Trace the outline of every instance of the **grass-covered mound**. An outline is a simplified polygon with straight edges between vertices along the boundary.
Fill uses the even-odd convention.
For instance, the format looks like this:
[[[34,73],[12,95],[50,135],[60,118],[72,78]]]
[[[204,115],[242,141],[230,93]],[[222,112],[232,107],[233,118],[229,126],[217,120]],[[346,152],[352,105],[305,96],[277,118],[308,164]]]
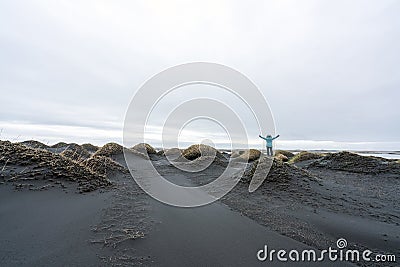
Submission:
[[[293,165],[274,159],[271,167],[264,182],[271,182],[273,183],[286,182],[294,178],[313,178],[313,176],[307,172]],[[270,159],[264,157],[260,159],[255,161],[249,165],[241,179],[241,182],[248,183],[250,182],[255,172],[257,167],[260,163],[260,161],[265,161]],[[267,166],[270,164],[266,164]],[[261,165],[262,166],[265,164]]]
[[[275,156],[283,155],[288,159],[290,159],[295,156],[295,154],[289,151],[283,150],[275,150]]]
[[[90,157],[90,153],[79,145],[74,143],[70,143],[72,144],[69,144],[64,148],[60,154],[73,160],[78,161],[83,161]]]
[[[106,186],[110,184],[109,180],[103,175],[92,171],[79,163],[64,156],[40,149],[34,149],[21,144],[17,144],[6,141],[0,141],[0,162],[1,166],[0,173],[0,178],[2,178],[6,181],[16,182],[24,180],[44,180],[48,179],[72,181],[78,183],[78,189],[83,192],[92,191],[101,186]]]
[[[84,143],[86,144],[82,144],[81,147],[91,153],[95,153],[99,148],[98,146],[93,145],[89,143]]]
[[[276,157],[274,158],[283,162],[287,162],[289,161],[288,157],[283,154],[278,154],[273,157]]]
[[[68,144],[64,142],[59,142],[51,146],[51,148],[57,148],[55,149],[59,148],[63,148],[67,146],[68,146]]]
[[[107,143],[99,149],[93,154],[96,156],[105,156],[107,157],[123,153],[123,147],[120,145],[116,143]]]
[[[219,151],[212,147],[207,145],[201,144],[195,144],[183,150],[182,155],[182,156],[188,160],[194,160],[201,157],[214,157],[219,158],[224,157]]]
[[[239,158],[246,160],[247,159],[248,161],[252,161],[256,160],[260,158],[261,152],[259,150],[255,149],[250,149],[245,151],[241,154],[240,154]]]
[[[146,153],[150,155],[151,154],[157,154],[157,151],[150,145],[146,143],[140,143],[132,147],[132,150],[134,150],[141,153],[146,154]]]
[[[34,140],[26,140],[28,141],[24,141],[19,144],[21,144],[26,146],[29,147],[37,149],[48,149],[49,147],[49,146],[38,141]]]
[[[349,172],[371,174],[388,173],[400,175],[400,165],[394,160],[387,159],[378,157],[368,156],[362,156],[354,153],[348,152],[340,152],[338,153],[332,153],[328,154],[324,157],[317,161],[311,163],[308,167],[326,168],[330,169]]]
[[[288,161],[291,163],[295,163],[310,160],[319,159],[325,156],[324,155],[324,154],[313,152],[303,151],[297,154]]]
[[[126,173],[128,170],[117,162],[110,158],[111,157],[99,156],[93,156],[83,162],[83,165],[87,167],[89,169],[97,173],[107,175],[108,172],[113,171],[118,171]]]
[[[75,161],[80,162],[84,161],[85,160],[90,157],[90,153],[83,149],[81,150],[65,149],[64,151],[59,154],[61,155]]]
[[[158,152],[157,154],[161,156],[165,156],[172,160],[174,160],[178,158],[182,155],[183,150],[178,148],[172,148],[168,149],[165,149]]]

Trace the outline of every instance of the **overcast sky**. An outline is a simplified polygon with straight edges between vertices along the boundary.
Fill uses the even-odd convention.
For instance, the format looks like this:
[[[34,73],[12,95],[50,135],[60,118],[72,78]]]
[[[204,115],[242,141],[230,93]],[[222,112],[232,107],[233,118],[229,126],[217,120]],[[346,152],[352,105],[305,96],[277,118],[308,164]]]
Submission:
[[[53,143],[60,141],[89,142],[100,144],[110,141],[121,142],[123,119],[130,100],[142,83],[155,74],[171,66],[194,61],[214,62],[230,66],[248,76],[261,90],[269,103],[275,119],[277,131],[281,136],[277,145],[284,148],[400,149],[400,49],[400,1],[337,1],[102,1],[10,1],[0,2],[0,119],[1,139],[21,140],[32,139]],[[195,140],[185,139],[189,143],[223,130],[213,125],[193,125],[186,130],[188,134],[198,133]],[[157,145],[157,135],[151,141]],[[259,142],[256,136],[253,142]]]

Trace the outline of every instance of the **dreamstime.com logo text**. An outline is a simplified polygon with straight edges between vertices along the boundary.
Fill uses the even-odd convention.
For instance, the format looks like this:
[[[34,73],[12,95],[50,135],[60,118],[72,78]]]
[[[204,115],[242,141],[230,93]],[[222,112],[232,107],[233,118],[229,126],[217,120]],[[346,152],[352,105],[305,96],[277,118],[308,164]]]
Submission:
[[[269,250],[266,244],[263,249],[260,249],[257,253],[257,259],[260,261],[274,262],[276,260],[280,262],[285,262],[289,261],[296,262],[314,262],[331,261],[333,262],[340,261],[361,262],[359,261],[374,262],[396,262],[396,255],[392,254],[376,254],[367,249],[362,251],[354,249],[346,249],[347,245],[347,239],[341,238],[336,241],[336,248],[330,247],[321,251],[317,251],[313,249],[299,250],[293,249],[289,251],[283,249],[277,250],[273,249]]]

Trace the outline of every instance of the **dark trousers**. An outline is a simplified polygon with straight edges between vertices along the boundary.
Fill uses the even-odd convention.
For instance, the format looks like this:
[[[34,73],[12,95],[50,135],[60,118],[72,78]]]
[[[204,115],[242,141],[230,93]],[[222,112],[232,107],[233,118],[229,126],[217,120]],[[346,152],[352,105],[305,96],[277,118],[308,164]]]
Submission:
[[[267,147],[267,155],[269,156],[273,156],[273,151],[272,147]]]

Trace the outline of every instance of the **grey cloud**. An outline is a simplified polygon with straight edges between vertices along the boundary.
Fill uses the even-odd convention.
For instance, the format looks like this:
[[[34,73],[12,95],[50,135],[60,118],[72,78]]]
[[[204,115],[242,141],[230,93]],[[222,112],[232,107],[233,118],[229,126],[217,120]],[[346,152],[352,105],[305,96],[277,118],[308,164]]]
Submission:
[[[400,3],[396,1],[260,1],[231,1],[227,2],[203,1],[194,5],[170,2],[156,4],[150,1],[143,3],[128,1],[119,4],[107,1],[85,2],[22,1],[3,1],[0,5],[0,24],[7,27],[0,27],[0,120],[7,122],[21,121],[33,124],[83,126],[113,130],[122,127],[125,111],[134,92],[144,81],[165,68],[182,63],[194,61],[206,61],[217,62],[235,68],[251,78],[260,88],[271,105],[278,131],[285,140],[382,141],[398,141],[400,130],[398,100],[400,96],[400,54],[397,49],[400,45]],[[177,99],[169,99],[159,112],[168,112],[168,103],[175,105]],[[248,130],[254,135],[251,117],[246,115]]]

